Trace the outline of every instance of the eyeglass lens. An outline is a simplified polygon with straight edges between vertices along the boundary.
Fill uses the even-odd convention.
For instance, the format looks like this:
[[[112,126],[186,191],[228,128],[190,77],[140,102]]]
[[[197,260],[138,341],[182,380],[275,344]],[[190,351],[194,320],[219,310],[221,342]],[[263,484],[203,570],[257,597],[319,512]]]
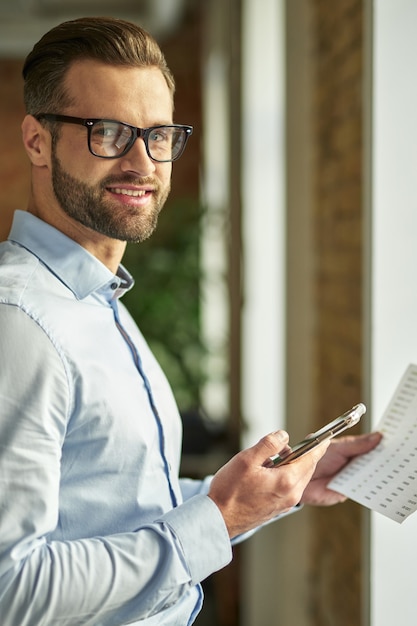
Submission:
[[[118,156],[128,151],[133,144],[136,138],[136,134],[135,129],[127,125],[121,123],[103,120],[96,122],[90,129],[90,149],[95,155],[109,158]],[[149,156],[156,161],[169,161],[174,160],[181,154],[186,138],[186,132],[184,129],[168,126],[161,126],[150,130],[145,134],[144,139],[148,149]]]

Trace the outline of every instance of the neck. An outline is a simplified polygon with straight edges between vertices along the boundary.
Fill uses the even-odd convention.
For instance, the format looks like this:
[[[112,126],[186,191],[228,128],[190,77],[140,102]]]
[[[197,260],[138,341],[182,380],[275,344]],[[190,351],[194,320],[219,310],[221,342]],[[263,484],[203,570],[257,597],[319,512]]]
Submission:
[[[27,210],[40,219],[54,227],[78,243],[105,265],[112,273],[116,274],[126,248],[126,242],[111,238],[101,234],[83,225],[67,215],[61,209],[54,212],[40,210],[42,209],[30,200]]]

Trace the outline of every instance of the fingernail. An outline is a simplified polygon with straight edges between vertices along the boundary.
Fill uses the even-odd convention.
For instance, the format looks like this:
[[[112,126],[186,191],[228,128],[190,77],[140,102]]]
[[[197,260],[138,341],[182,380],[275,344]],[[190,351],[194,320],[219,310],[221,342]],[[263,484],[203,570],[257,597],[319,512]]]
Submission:
[[[272,435],[283,441],[287,439],[287,437],[285,431],[281,430],[277,430],[272,433]]]

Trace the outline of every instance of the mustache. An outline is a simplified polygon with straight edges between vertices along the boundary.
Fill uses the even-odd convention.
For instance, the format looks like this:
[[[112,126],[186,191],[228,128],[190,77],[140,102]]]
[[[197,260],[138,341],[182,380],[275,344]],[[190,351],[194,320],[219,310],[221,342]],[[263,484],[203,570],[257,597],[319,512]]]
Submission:
[[[141,177],[125,174],[126,175],[115,176],[111,176],[107,177],[101,181],[101,187],[104,188],[111,186],[124,185],[122,184],[129,185],[140,186],[151,185],[156,191],[159,187],[159,182],[153,177],[149,176],[145,177]]]

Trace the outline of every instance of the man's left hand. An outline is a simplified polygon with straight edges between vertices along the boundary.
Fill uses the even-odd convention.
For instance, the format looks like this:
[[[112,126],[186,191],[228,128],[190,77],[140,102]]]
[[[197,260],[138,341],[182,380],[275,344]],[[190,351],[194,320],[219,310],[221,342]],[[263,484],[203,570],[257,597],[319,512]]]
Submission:
[[[301,501],[301,503],[319,506],[327,506],[339,503],[346,500],[345,496],[332,490],[327,488],[327,485],[340,470],[350,461],[357,456],[369,452],[380,442],[382,435],[377,432],[356,436],[347,436],[332,440],[326,453],[318,463],[314,475],[304,491]]]

